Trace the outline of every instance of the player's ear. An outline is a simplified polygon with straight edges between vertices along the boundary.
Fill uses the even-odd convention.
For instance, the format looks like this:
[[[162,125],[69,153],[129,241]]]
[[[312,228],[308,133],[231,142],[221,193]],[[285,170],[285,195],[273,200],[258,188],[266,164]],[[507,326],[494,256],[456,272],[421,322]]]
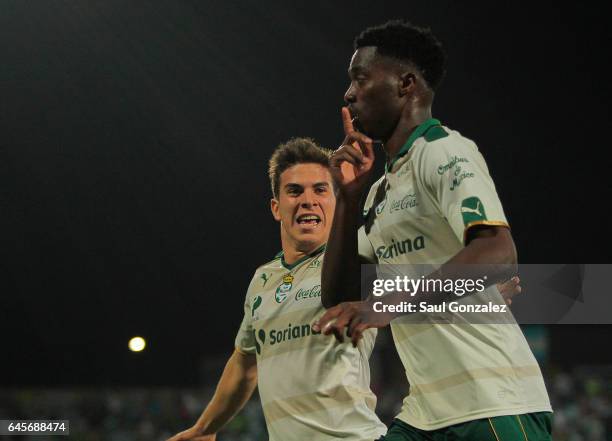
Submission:
[[[275,220],[280,222],[281,218],[280,217],[278,200],[274,199],[276,198],[271,198],[270,202],[270,206],[272,214]]]
[[[413,72],[409,71],[402,71],[399,76],[399,95],[404,96],[413,94],[416,90],[416,84],[417,80],[416,76]]]

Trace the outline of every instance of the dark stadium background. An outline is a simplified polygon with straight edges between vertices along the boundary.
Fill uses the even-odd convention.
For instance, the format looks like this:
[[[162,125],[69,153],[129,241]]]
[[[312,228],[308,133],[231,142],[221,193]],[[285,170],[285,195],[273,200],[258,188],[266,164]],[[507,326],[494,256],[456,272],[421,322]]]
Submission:
[[[3,388],[145,386],[195,386],[208,376],[207,359],[224,359],[232,350],[246,288],[253,270],[280,250],[277,226],[268,210],[267,160],[275,145],[293,136],[310,136],[326,146],[336,147],[342,138],[340,111],[354,35],[367,26],[400,16],[431,27],[445,45],[449,59],[447,76],[437,95],[433,116],[476,141],[486,158],[508,216],[522,263],[610,263],[608,207],[610,194],[609,129],[610,78],[604,66],[610,54],[603,16],[589,6],[508,2],[315,2],[105,1],[39,1],[6,1],[0,7],[0,275],[0,383]],[[563,367],[612,364],[610,326],[549,326],[549,361]],[[142,354],[129,353],[126,342],[134,335],[144,335],[149,346]]]

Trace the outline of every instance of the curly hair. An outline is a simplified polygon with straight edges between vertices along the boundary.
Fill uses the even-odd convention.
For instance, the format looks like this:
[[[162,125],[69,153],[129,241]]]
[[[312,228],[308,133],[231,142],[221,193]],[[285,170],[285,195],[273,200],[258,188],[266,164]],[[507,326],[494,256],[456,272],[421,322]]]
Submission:
[[[280,186],[280,177],[283,172],[294,165],[306,163],[316,163],[328,168],[330,167],[329,161],[332,151],[316,144],[314,140],[307,138],[296,137],[291,139],[285,143],[280,144],[275,150],[269,161],[269,168],[268,173],[271,185],[272,193],[275,198],[278,198]]]
[[[440,42],[432,33],[429,28],[422,28],[402,20],[393,20],[380,25],[367,28],[354,39],[354,49],[370,46],[376,46],[378,54],[411,63],[418,69],[431,89],[435,90],[441,82],[445,73],[446,55]]]

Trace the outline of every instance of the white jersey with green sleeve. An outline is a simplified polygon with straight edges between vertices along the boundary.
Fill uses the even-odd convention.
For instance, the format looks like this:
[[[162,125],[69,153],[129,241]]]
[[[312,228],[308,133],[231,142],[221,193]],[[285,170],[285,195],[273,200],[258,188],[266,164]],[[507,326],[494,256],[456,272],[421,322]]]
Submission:
[[[313,332],[311,324],[325,312],[321,302],[321,266],[324,252],[323,248],[289,266],[281,256],[257,269],[248,289],[244,306],[244,317],[235,341],[236,350],[246,353],[256,354],[259,392],[270,440],[275,441],[298,440],[319,441],[337,439],[353,441],[371,441],[386,433],[386,427],[375,414],[376,398],[370,388],[369,357],[373,348],[376,332],[369,332],[355,349],[348,340],[341,344],[332,337]]]
[[[368,260],[380,264],[426,264],[440,266],[464,248],[467,230],[478,225],[509,226],[486,164],[474,142],[441,125],[438,120],[431,119],[416,128],[396,157],[387,167],[384,176],[373,185],[367,198],[364,211],[365,224],[359,231],[359,253]],[[401,316],[391,323],[395,345],[405,368],[410,388],[398,418],[421,430],[432,430],[480,418],[552,410],[540,369],[518,325],[509,312],[504,324],[471,324],[459,317],[449,316],[448,322],[440,323],[435,316],[422,314]],[[505,303],[495,287],[490,287],[484,293],[466,298],[471,303]]]

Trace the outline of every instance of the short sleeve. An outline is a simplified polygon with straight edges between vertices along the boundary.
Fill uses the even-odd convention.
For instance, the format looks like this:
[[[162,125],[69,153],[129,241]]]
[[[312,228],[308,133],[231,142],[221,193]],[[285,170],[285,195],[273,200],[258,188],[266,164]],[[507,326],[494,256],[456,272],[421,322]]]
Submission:
[[[244,315],[235,340],[235,348],[240,352],[248,354],[255,354],[256,350],[256,344],[252,325],[253,309],[251,303],[250,289],[247,293],[244,305]]]
[[[438,206],[442,214],[446,218],[455,234],[461,242],[465,244],[466,234],[469,229],[477,225],[508,226],[506,218],[494,184],[484,159],[474,143],[464,137],[450,136],[425,145],[420,156],[419,177],[427,191]]]

